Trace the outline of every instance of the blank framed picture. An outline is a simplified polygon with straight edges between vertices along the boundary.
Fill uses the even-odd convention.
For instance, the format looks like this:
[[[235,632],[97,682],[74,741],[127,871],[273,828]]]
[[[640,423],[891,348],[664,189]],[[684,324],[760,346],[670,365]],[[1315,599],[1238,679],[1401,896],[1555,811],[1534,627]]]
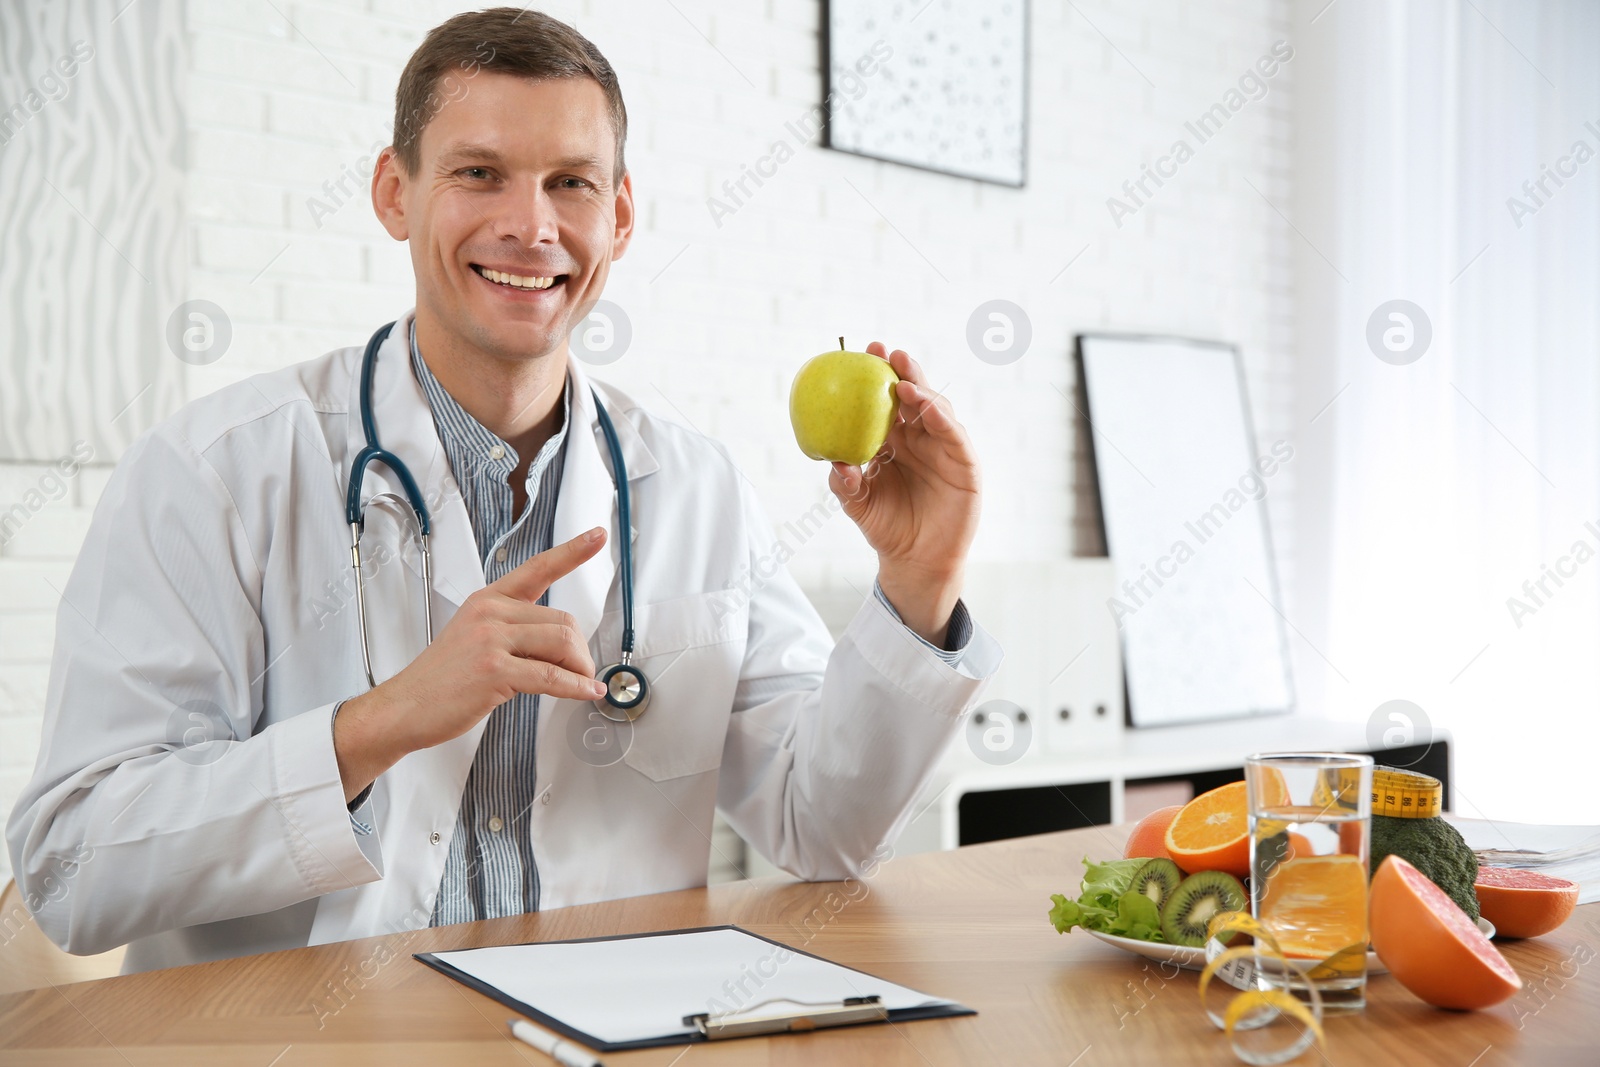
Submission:
[[[1029,0],[926,0],[826,0],[824,15],[824,145],[836,150],[948,174],[1014,187],[1025,185]]]
[[[1255,442],[1237,349],[1232,346],[1183,338],[1079,335],[1076,353],[1105,542],[1116,576],[1116,593],[1106,606],[1117,624],[1123,654],[1130,723],[1145,726],[1290,712],[1294,703],[1287,637],[1270,540],[1266,502],[1286,482],[1295,451],[1287,441]]]

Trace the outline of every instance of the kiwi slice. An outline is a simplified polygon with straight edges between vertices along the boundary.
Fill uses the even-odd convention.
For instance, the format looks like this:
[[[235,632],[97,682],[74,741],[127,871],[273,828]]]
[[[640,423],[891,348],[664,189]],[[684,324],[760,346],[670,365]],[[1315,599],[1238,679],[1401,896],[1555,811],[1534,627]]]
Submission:
[[[1201,871],[1189,876],[1179,885],[1161,908],[1161,932],[1168,943],[1190,947],[1201,947],[1205,944],[1208,924],[1218,913],[1245,910],[1248,906],[1248,899],[1241,883],[1231,875],[1220,871]]]
[[[1183,880],[1183,873],[1172,860],[1164,858],[1152,858],[1135,872],[1129,888],[1144,895],[1154,902],[1159,912]]]

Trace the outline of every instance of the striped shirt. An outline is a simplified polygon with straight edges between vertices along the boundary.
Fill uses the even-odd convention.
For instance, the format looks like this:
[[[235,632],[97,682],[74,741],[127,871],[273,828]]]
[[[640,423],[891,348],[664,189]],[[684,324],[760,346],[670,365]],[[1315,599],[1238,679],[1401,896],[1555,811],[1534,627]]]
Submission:
[[[435,926],[524,913],[538,910],[539,880],[529,813],[539,797],[536,775],[536,730],[540,699],[538,694],[522,694],[492,710],[469,772],[430,924]],[[428,401],[438,433],[467,510],[487,582],[492,582],[551,545],[572,405],[572,377],[566,377],[560,428],[542,447],[530,465],[526,486],[528,503],[518,517],[508,479],[518,464],[517,451],[467,413],[435,378],[421,356],[412,325],[411,365]],[[949,623],[944,649],[917,638],[953,666],[965,652],[973,627],[964,602],[958,602]],[[354,831],[368,835],[374,830],[353,815],[370,793],[371,785],[349,803]],[[901,618],[876,581],[873,595],[897,621]]]
[[[430,925],[440,925],[533,912],[539,907],[539,880],[531,833],[531,811],[538,797],[535,756],[540,695],[522,693],[491,711],[470,769]],[[526,481],[527,505],[516,515],[510,478],[520,459],[515,449],[472,417],[442,387],[420,355],[413,326],[410,350],[414,372],[424,391],[452,471],[460,487],[488,584],[551,545],[571,407],[571,376],[565,379],[560,426],[531,461]],[[548,603],[548,592],[538,602]]]

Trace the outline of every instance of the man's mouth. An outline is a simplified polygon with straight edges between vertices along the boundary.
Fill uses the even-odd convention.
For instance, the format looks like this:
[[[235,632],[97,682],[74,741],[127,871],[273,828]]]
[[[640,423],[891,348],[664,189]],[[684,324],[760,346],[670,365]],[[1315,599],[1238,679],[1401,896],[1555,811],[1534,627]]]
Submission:
[[[476,264],[471,264],[472,269],[487,280],[503,287],[519,291],[530,292],[548,290],[564,284],[568,276],[564,274],[546,277],[519,275],[496,270]]]

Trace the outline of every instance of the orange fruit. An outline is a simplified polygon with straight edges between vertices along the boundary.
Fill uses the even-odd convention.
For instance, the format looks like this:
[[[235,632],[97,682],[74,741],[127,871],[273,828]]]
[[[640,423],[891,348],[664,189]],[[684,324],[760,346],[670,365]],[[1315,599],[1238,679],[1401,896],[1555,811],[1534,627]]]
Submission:
[[[1341,853],[1350,854],[1359,854],[1362,829],[1364,824],[1359,821],[1348,821],[1340,824],[1339,829],[1339,845]]]
[[[1579,885],[1573,882],[1529,871],[1510,868],[1480,867],[1474,886],[1482,915],[1495,926],[1498,935],[1513,938],[1537,937],[1557,929],[1572,915],[1579,897]]]
[[[1262,896],[1259,911],[1261,920],[1272,930],[1285,956],[1322,960],[1353,945],[1364,949],[1367,942],[1367,872],[1358,855],[1303,856],[1289,859],[1272,869]]]
[[[1188,874],[1204,870],[1220,870],[1242,879],[1249,876],[1249,844],[1246,784],[1241,781],[1228,784],[1200,795],[1183,806],[1167,828],[1164,843],[1170,857]]]
[[[1499,1003],[1514,995],[1523,985],[1515,970],[1460,908],[1428,878],[1401,857],[1390,854],[1373,875],[1370,887],[1370,933],[1372,946],[1389,971],[1409,991],[1433,1006],[1472,1011]]]
[[[1165,846],[1165,836],[1167,828],[1177,814],[1182,809],[1183,805],[1171,805],[1156,810],[1143,818],[1129,835],[1124,851],[1124,858],[1171,858]]]
[[[1315,856],[1314,847],[1308,838],[1298,832],[1290,831],[1288,835],[1288,846],[1287,859],[1292,860],[1298,857],[1303,858]]]

